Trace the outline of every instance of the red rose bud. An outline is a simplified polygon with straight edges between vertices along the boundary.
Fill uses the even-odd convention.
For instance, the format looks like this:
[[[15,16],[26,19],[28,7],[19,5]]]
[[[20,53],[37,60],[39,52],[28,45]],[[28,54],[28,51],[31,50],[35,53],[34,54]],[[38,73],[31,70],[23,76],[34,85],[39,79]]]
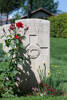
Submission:
[[[42,81],[41,83],[40,81],[40,85],[43,85]]]
[[[48,87],[48,84],[44,84],[44,87]]]
[[[10,29],[7,30],[10,32]]]
[[[10,29],[13,30],[15,29],[15,24],[12,23],[10,26]]]
[[[21,41],[23,39],[20,37],[17,39]]]
[[[54,92],[54,89],[50,89],[50,92]]]
[[[23,39],[17,35],[15,35],[15,39],[18,39],[20,41]]]
[[[28,27],[25,29],[28,30],[30,28]]]
[[[16,25],[18,28],[23,28],[23,23],[19,22],[17,22]]]
[[[48,89],[48,91],[51,91],[51,89]]]
[[[53,90],[56,91],[56,89]]]
[[[47,96],[48,94],[48,92],[46,91]]]
[[[52,92],[51,95],[54,95]]]
[[[40,93],[43,95],[44,95],[44,92]]]
[[[17,35],[15,35],[15,39],[19,39],[19,36]]]
[[[46,92],[48,90],[46,89],[43,91]]]

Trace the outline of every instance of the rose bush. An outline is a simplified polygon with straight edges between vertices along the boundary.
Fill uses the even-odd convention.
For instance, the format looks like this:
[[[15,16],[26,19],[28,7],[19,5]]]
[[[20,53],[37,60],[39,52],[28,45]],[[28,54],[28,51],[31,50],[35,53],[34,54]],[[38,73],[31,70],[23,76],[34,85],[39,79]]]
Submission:
[[[15,90],[19,91],[18,88],[16,89],[16,84],[17,80],[16,76],[19,72],[18,64],[20,64],[26,61],[27,59],[26,55],[25,57],[26,51],[26,49],[24,45],[23,40],[25,39],[25,35],[28,29],[28,27],[24,27],[23,23],[21,22],[17,22],[16,25],[12,23],[9,27],[8,32],[9,30],[9,35],[6,35],[8,34],[4,31],[5,32],[5,36],[7,37],[5,40],[5,46],[6,44],[7,48],[10,48],[8,52],[8,57],[7,61],[9,62],[9,66],[4,70],[2,70],[4,69],[0,70],[0,96],[3,97],[10,97],[11,95],[11,97],[15,95],[16,94],[17,96],[16,92],[17,91]],[[21,33],[17,30],[19,30],[22,29],[24,30],[23,33],[19,34]]]

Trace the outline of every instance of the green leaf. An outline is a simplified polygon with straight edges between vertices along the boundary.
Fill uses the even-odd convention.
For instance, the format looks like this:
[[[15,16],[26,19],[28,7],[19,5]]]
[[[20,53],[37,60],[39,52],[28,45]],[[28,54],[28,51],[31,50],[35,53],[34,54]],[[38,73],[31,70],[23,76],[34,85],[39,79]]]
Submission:
[[[15,76],[18,72],[16,69],[14,72],[14,74]]]
[[[23,43],[21,43],[20,46],[21,48],[25,49],[25,47]]]
[[[20,37],[21,37],[21,34],[16,34]]]
[[[10,46],[11,48],[15,48],[15,44],[12,44],[11,42]]]
[[[25,40],[27,38],[25,36],[21,36],[23,37],[21,38]]]
[[[11,42],[11,39],[7,39],[9,40],[5,40],[5,43],[8,48]]]
[[[8,37],[12,38],[12,35],[8,35]]]
[[[15,43],[18,44],[19,42],[19,40],[17,39],[15,39]]]
[[[22,64],[21,60],[20,62],[17,63],[21,65],[22,65]]]
[[[8,59],[8,55],[6,54],[3,59],[3,61],[9,60]]]

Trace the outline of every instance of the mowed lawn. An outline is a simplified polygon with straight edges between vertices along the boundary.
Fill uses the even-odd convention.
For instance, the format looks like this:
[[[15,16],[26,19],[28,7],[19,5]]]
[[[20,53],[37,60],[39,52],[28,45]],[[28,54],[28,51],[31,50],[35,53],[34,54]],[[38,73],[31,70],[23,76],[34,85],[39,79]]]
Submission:
[[[43,97],[39,96],[29,96],[31,97],[27,96],[29,97],[22,97],[10,98],[4,98],[0,100],[61,100],[59,99],[63,100],[67,100],[67,96],[59,96],[55,97],[47,96],[41,96]]]
[[[50,48],[51,58],[51,64],[59,65],[64,66],[65,66],[66,69],[67,67],[66,68],[67,64],[67,38],[51,38],[50,44]]]
[[[67,38],[51,38],[50,45],[50,59],[51,57],[50,61],[51,65],[53,65],[57,66],[57,68],[60,72],[61,70],[63,75],[64,81],[64,90],[66,90],[67,92]]]
[[[61,70],[63,75],[64,75],[63,79],[64,77],[64,86],[63,87],[66,92],[67,90],[67,39],[65,38],[51,38],[50,43],[50,61],[51,65],[54,65],[58,67],[56,68],[60,71]],[[0,100],[30,100],[28,99],[33,100],[59,100],[59,99],[63,100],[67,100],[67,95],[66,97],[64,96],[59,96],[55,97],[45,96],[44,97],[38,96],[35,97],[33,96],[29,97],[24,97],[16,98],[18,97],[14,98],[4,98]],[[0,63],[0,68],[3,67],[3,68],[7,66],[9,64],[7,63]]]

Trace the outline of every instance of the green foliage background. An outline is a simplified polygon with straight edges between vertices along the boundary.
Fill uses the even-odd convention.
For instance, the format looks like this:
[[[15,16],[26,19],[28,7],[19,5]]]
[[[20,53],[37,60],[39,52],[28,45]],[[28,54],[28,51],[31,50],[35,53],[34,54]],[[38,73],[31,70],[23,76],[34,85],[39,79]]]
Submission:
[[[65,13],[55,16],[53,16],[49,18],[51,25],[50,24],[51,28],[50,26],[51,32],[51,34],[49,34],[53,37],[63,37],[67,38],[67,13]]]

